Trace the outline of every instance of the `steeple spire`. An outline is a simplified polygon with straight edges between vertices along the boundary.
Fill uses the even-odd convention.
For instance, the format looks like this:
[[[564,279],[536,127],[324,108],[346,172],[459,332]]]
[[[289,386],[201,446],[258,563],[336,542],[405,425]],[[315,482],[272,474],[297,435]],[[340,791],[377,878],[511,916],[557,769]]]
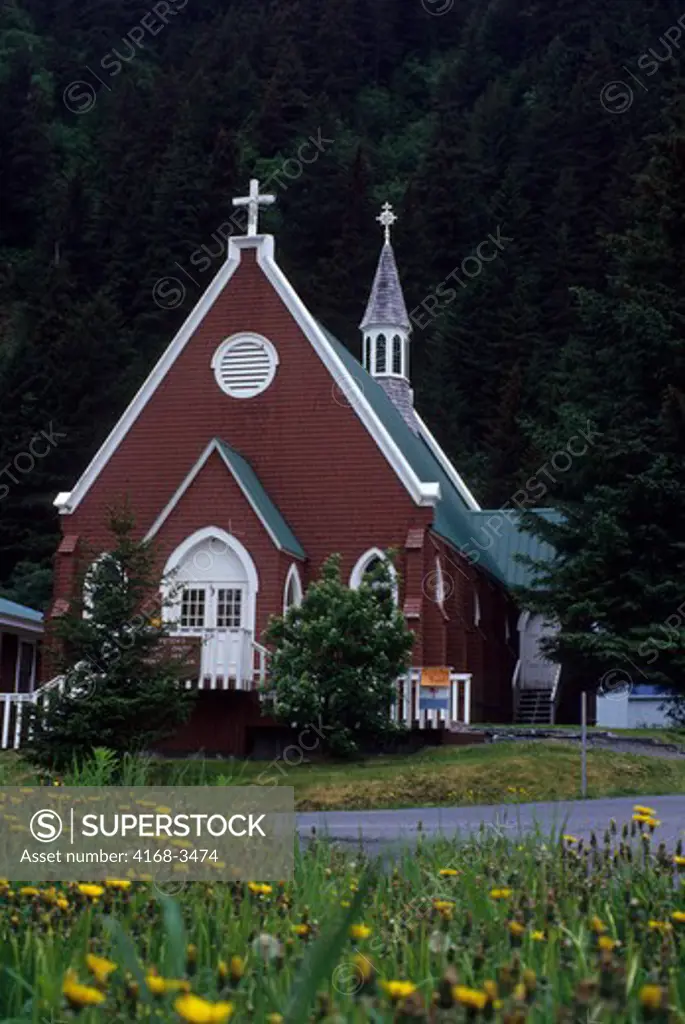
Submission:
[[[385,237],[366,309],[360,325],[363,335],[363,359],[365,368],[377,379],[412,430],[418,431],[413,409],[413,393],[409,384],[409,339],[411,325],[404,298],[390,236],[390,229],[397,219],[390,204],[386,202],[377,220],[384,229]]]

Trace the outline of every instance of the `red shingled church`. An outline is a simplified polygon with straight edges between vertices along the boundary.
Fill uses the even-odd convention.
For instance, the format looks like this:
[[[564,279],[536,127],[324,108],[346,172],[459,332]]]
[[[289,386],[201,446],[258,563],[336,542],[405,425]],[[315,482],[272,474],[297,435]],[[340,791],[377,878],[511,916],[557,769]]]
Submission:
[[[539,542],[519,531],[513,516],[499,516],[497,531],[487,527],[497,513],[483,511],[415,408],[411,380],[411,328],[389,233],[394,216],[387,204],[379,218],[386,235],[361,325],[362,363],[318,322],[277,264],[272,235],[258,233],[257,217],[264,198],[253,181],[249,197],[239,201],[249,213],[246,235],[230,238],[226,261],[74,487],[56,498],[64,535],[55,559],[54,616],[72,602],[84,552],[108,549],[107,509],[128,494],[141,535],[154,541],[160,556],[160,579],[173,575],[177,597],[169,613],[174,633],[196,645],[197,673],[187,684],[213,693],[196,711],[205,724],[178,742],[235,753],[249,753],[251,731],[260,725],[256,688],[268,678],[268,653],[260,642],[269,616],[297,603],[329,554],[340,551],[343,574],[353,588],[389,549],[397,550],[397,601],[415,635],[412,673],[399,682],[394,715],[414,728],[449,728],[460,721],[509,721],[534,696],[537,717],[552,719],[558,691],[559,668],[538,657],[537,640],[542,625],[519,613],[507,589],[527,572],[514,558],[517,551],[540,554]]]

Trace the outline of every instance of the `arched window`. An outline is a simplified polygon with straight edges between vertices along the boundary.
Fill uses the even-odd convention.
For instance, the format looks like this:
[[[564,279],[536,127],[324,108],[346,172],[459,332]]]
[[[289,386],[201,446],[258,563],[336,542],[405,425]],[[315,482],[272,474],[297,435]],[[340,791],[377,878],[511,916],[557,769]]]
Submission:
[[[370,335],[365,335],[363,344],[364,348],[363,353],[363,362],[364,368],[371,372],[370,358],[371,340]]]
[[[393,336],[392,347],[392,370],[393,374],[402,375],[402,340],[399,334]]]
[[[398,591],[397,572],[385,553],[377,548],[372,548],[361,556],[356,563],[351,573],[349,584],[352,589],[357,589],[368,576],[372,574],[380,561],[386,563],[390,571],[390,574],[393,581],[393,596],[396,603],[398,599]]]
[[[287,574],[284,590],[283,610],[285,615],[289,608],[299,606],[302,602],[303,590],[300,576],[296,565],[292,564]]]
[[[376,343],[376,351],[375,374],[382,374],[386,372],[386,350],[387,346],[386,341],[386,336],[382,333],[377,336]]]

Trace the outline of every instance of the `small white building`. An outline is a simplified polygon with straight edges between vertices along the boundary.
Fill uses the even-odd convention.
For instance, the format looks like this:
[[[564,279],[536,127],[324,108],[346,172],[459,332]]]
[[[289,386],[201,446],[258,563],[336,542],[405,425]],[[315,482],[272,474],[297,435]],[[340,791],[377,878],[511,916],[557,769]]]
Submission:
[[[672,725],[668,716],[668,706],[671,698],[668,689],[650,684],[633,684],[612,693],[597,695],[597,711],[596,722],[597,726],[617,729],[664,728]]]

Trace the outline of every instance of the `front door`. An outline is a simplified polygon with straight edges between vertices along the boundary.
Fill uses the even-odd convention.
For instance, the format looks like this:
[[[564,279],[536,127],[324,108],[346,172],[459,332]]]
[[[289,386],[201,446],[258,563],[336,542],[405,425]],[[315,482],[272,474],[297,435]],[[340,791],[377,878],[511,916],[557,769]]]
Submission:
[[[225,685],[228,679],[240,680],[249,676],[250,637],[245,623],[246,589],[245,584],[220,581],[204,581],[185,586],[182,593],[179,627],[181,632],[192,635],[199,635],[202,639],[201,678],[210,680],[210,685]]]

